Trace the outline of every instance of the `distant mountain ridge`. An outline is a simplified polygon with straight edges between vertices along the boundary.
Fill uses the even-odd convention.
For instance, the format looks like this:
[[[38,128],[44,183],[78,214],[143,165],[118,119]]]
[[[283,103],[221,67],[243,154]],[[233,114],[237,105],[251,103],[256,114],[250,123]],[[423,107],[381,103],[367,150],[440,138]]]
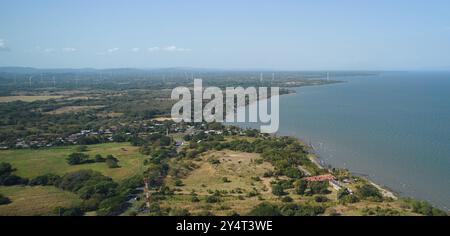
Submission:
[[[23,67],[0,67],[0,73],[60,73],[79,73],[108,72],[166,72],[174,72],[181,71],[185,72],[194,71],[225,71],[227,70],[215,69],[196,68],[188,67],[178,67],[156,68],[147,68],[149,69],[141,68],[108,68],[104,69],[88,68],[45,68]]]

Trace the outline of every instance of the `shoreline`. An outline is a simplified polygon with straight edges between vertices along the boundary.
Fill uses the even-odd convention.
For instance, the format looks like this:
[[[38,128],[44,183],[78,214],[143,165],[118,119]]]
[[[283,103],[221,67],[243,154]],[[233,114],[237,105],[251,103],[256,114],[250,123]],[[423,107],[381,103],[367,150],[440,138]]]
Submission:
[[[287,136],[290,137],[295,138],[303,145],[307,148],[308,153],[310,156],[309,158],[318,168],[323,169],[330,170],[329,166],[330,167],[332,168],[334,167],[330,165],[323,161],[323,160],[318,153],[317,153],[312,144],[308,144],[301,138],[300,138],[293,136]],[[364,178],[366,180],[372,185],[374,186],[382,193],[383,197],[390,198],[397,200],[400,198],[399,194],[385,186],[381,184],[377,183],[371,179],[370,180],[370,176],[364,174],[360,174],[353,172],[349,169],[347,170],[353,175]]]
[[[310,156],[309,158],[318,168],[322,169],[331,170],[327,166],[333,167],[323,161],[320,156],[315,150],[313,144],[308,144],[303,138],[292,135],[281,135],[284,136],[291,137],[297,139],[302,145],[306,147],[307,151]],[[375,181],[371,180],[369,175],[355,173],[350,170],[348,170],[351,174],[363,178],[378,189],[382,193],[383,197],[390,198],[396,200],[400,198],[399,194],[385,186],[381,184],[376,183]],[[295,89],[300,88],[306,86],[298,86],[300,87],[288,87],[287,93],[281,94],[280,93],[279,97],[298,94]],[[332,83],[328,83],[317,85],[306,85],[309,86],[315,86],[330,85],[347,82],[348,81],[336,81]],[[242,129],[246,129],[249,127],[245,127],[236,125]],[[253,104],[247,104],[244,106],[249,106]],[[270,99],[269,97],[264,100]],[[234,123],[229,125],[235,125]],[[276,136],[278,134],[272,134]],[[290,90],[289,88],[294,88]]]

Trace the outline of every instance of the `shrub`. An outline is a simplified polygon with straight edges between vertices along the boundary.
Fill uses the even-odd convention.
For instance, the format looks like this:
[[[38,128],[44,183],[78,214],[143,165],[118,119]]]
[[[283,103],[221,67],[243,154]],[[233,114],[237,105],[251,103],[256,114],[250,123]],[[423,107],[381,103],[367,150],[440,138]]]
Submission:
[[[11,203],[11,200],[10,199],[6,197],[1,194],[0,195],[0,205],[5,205]]]
[[[67,159],[66,159],[69,165],[77,165],[84,164],[89,162],[89,155],[82,153],[71,153]]]
[[[329,200],[326,196],[320,195],[318,195],[314,197],[315,202],[321,203],[323,202],[327,202]]]
[[[206,210],[204,210],[199,212],[195,215],[198,216],[213,216],[215,215],[211,212]]]
[[[223,183],[230,183],[231,182],[227,177],[223,177],[222,180]]]
[[[190,214],[188,210],[187,209],[179,208],[174,208],[169,211],[169,216],[190,216]]]
[[[374,186],[370,184],[365,184],[357,189],[357,195],[364,199],[370,199],[376,201],[381,201],[383,197],[379,190]]]
[[[362,210],[362,215],[365,216],[401,216],[400,212],[394,209],[383,209],[377,206],[376,208],[366,208]]]
[[[291,197],[287,196],[284,197],[280,200],[285,203],[293,202],[293,199]]]
[[[261,203],[252,209],[247,215],[252,216],[281,216],[281,213],[278,207],[275,205],[268,203]]]
[[[107,160],[101,156],[103,155],[98,154],[96,155],[95,156],[94,161],[98,163],[104,162]]]
[[[359,198],[353,194],[351,194],[347,188],[342,188],[342,189],[338,191],[337,195],[337,199],[342,203],[355,203],[359,201]]]
[[[282,196],[287,194],[284,190],[284,189],[281,185],[277,183],[278,184],[274,184],[272,187],[272,193],[277,196]]]
[[[216,159],[211,159],[209,160],[210,164],[215,165],[217,165],[221,163],[220,160]]]
[[[288,177],[292,178],[296,178],[297,179],[303,177],[303,175],[301,171],[296,167],[290,167],[286,168],[281,172]]]
[[[106,163],[108,167],[113,169],[115,168],[119,168],[120,166],[118,165],[118,161],[112,159],[108,159],[107,158]]]
[[[328,190],[329,184],[328,182],[309,182],[308,184],[310,191],[311,194],[327,194],[331,192]]]
[[[299,205],[291,203],[292,204],[287,204],[281,207],[281,211],[282,215],[287,216],[316,216],[325,212],[326,208],[319,206],[303,205]]]
[[[9,175],[16,170],[12,168],[11,164],[3,162],[1,163],[0,164],[0,176]]]
[[[25,179],[20,177],[16,175],[9,175],[5,176],[1,176],[0,179],[0,185],[8,186],[19,185],[25,185],[28,183],[28,179]]]
[[[118,215],[126,210],[126,209],[129,205],[129,204],[126,200],[126,196],[119,195],[109,198],[108,198],[101,202],[99,206],[97,211],[97,215],[102,216],[111,216]]]
[[[430,204],[428,202],[422,201],[410,200],[413,212],[421,214],[427,216],[447,216],[447,213],[439,209],[435,208]]]
[[[268,178],[273,176],[274,175],[273,171],[268,171],[264,173],[263,176],[263,177]]]
[[[191,202],[200,202],[200,200],[197,196],[193,195],[191,198]]]
[[[113,156],[112,155],[108,155],[106,158],[106,163],[109,168],[119,168],[120,166],[118,164],[119,160]]]
[[[17,185],[23,185],[28,183],[28,179],[25,179],[18,176],[12,174],[12,173],[17,170],[13,168],[9,163],[3,163],[0,163],[0,185],[8,186]]]
[[[210,195],[212,196],[207,196],[206,198],[206,202],[209,203],[215,203],[220,202],[220,197],[215,195]]]
[[[295,188],[295,192],[300,195],[304,195],[306,191],[308,185],[307,181],[303,180],[297,180],[294,184]]]
[[[247,197],[252,198],[250,197],[254,197],[260,195],[257,190],[253,190],[247,193]]]
[[[53,174],[47,174],[45,175],[39,176],[31,180],[30,179],[29,185],[35,186],[38,185],[45,186],[49,186],[53,185],[56,186],[60,183],[61,179],[61,177],[57,175]]]
[[[54,210],[54,214],[60,216],[82,216],[84,215],[83,211],[79,208],[78,207],[68,208],[59,207]]]
[[[184,186],[183,182],[181,181],[183,180],[177,179],[174,181],[174,185],[178,187]]]

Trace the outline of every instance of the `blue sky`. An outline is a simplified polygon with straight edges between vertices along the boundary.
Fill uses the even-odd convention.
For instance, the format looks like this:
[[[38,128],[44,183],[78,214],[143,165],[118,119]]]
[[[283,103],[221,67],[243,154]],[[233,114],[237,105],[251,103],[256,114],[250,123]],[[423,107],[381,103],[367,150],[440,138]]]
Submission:
[[[324,0],[294,1],[232,0],[222,1],[178,0],[150,1],[128,0],[42,0],[38,1],[20,0],[0,0],[0,66],[26,66],[52,68],[83,67],[109,68],[116,67],[156,68],[161,67],[199,67],[206,68],[332,70],[419,70],[450,69],[450,0],[376,0]]]

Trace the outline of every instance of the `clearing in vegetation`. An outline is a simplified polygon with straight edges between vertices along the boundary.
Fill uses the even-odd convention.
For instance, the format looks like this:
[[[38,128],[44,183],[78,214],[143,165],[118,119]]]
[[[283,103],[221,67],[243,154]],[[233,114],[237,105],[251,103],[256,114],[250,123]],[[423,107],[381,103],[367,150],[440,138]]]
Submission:
[[[58,99],[63,97],[61,96],[48,96],[42,95],[44,96],[0,96],[0,103],[4,103],[18,101],[29,102],[40,101],[44,101],[52,99]]]
[[[104,163],[94,163],[72,166],[67,163],[67,157],[72,153],[77,153],[77,146],[57,147],[35,150],[31,149],[13,150],[6,150],[0,151],[0,162],[5,162],[9,163],[18,170],[14,174],[26,178],[32,178],[50,173],[62,176],[66,173],[72,172],[84,169],[88,169],[102,173],[103,175],[111,177],[115,181],[120,181],[143,171],[143,164],[145,156],[139,153],[138,148],[126,143],[106,143],[108,144],[89,145],[86,154],[93,158],[97,153],[103,156],[112,155],[119,160],[120,168],[110,168]]]
[[[45,215],[54,215],[54,209],[59,207],[70,208],[82,202],[76,194],[65,191],[52,186],[36,186],[32,187],[28,186],[12,186],[10,187],[0,186],[0,193],[10,199],[11,203],[4,205],[0,205],[0,215],[5,216],[22,216]]]

